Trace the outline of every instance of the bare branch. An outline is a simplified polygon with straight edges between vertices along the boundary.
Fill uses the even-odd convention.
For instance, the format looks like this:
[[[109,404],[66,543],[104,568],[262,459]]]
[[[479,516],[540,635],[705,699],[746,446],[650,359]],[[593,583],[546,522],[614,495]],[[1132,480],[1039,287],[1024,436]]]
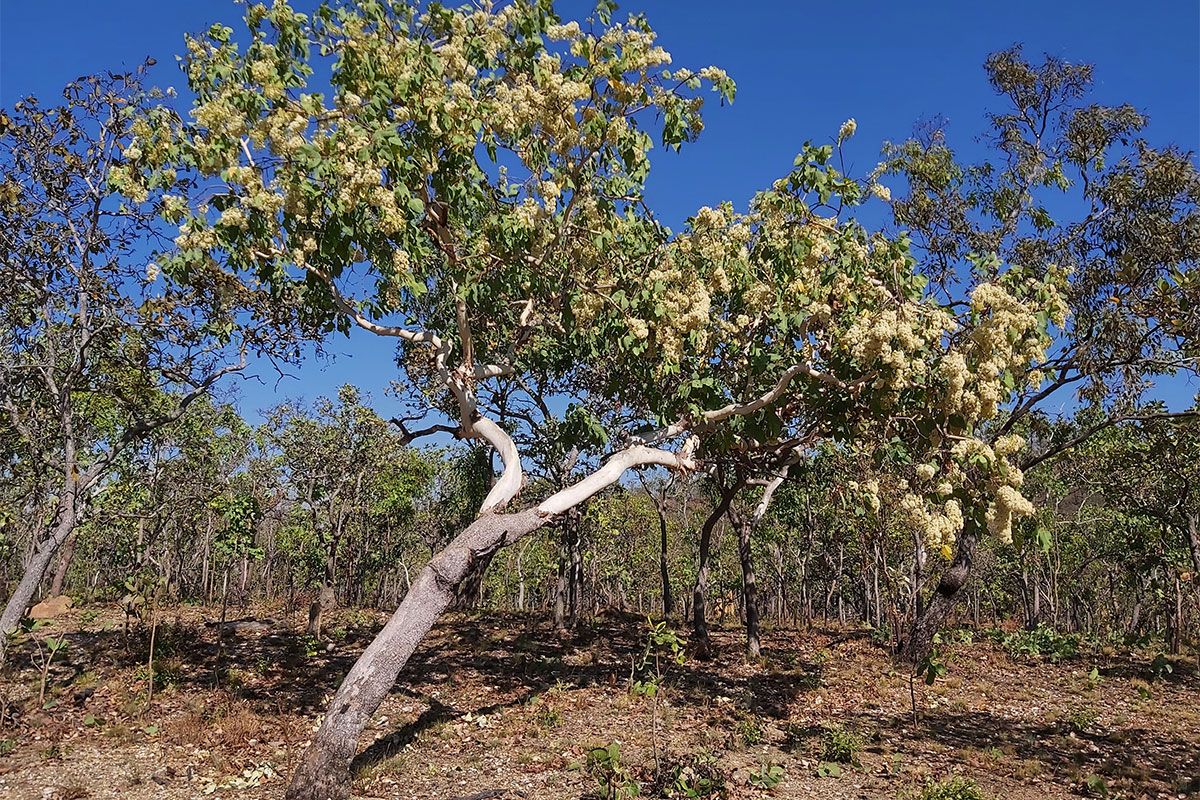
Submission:
[[[1058,455],[1079,445],[1096,433],[1104,429],[1126,422],[1142,422],[1167,419],[1183,419],[1200,417],[1200,411],[1186,411],[1182,412],[1169,412],[1146,415],[1127,415],[1115,417],[1096,424],[1088,428],[1080,434],[1067,441],[1053,447],[1045,452],[1022,463],[1019,469],[1026,471]]]

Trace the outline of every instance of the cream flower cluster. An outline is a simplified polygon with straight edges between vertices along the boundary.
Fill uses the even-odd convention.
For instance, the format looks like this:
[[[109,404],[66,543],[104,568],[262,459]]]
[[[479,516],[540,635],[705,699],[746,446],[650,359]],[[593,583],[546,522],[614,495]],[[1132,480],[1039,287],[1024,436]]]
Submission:
[[[979,320],[961,347],[949,351],[938,365],[937,374],[944,382],[946,389],[942,394],[941,407],[948,414],[960,414],[967,420],[981,421],[993,418],[1011,392],[1003,378],[1005,372],[1015,375],[1022,374],[1030,364],[1042,359],[1050,342],[1038,319],[1037,312],[1040,308],[1019,298],[998,282],[980,283],[973,291],[970,300],[971,311]],[[1050,284],[1046,289],[1049,299],[1045,304],[1052,322],[1060,326],[1065,319],[1067,307],[1063,296]],[[1035,369],[1028,377],[1033,386],[1041,379]]]
[[[850,481],[847,485],[848,490],[853,494],[860,496],[867,507],[873,512],[877,512],[881,509],[880,486],[877,480],[870,479],[861,483],[856,481]]]
[[[1019,490],[1012,486],[1002,485],[997,488],[993,501],[989,504],[986,517],[989,532],[1004,543],[1011,544],[1013,539],[1012,526],[1015,518],[1032,514],[1035,510],[1033,504],[1021,494]]]
[[[906,491],[901,497],[898,505],[901,519],[910,529],[920,534],[927,547],[940,553],[948,560],[952,555],[955,542],[964,525],[964,519],[961,506],[955,498],[948,499],[940,504],[928,502],[924,496]]]

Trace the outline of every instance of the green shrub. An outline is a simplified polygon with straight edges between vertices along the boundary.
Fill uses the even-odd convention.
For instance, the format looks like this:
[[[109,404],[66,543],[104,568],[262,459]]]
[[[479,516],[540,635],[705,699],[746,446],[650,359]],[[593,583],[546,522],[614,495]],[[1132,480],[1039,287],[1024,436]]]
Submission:
[[[1073,709],[1067,714],[1066,721],[1068,726],[1076,732],[1081,733],[1095,728],[1098,720],[1098,712],[1094,709],[1086,707],[1078,707]]]
[[[826,761],[845,764],[857,762],[858,753],[866,746],[863,738],[857,734],[844,728],[839,727],[826,730],[822,737],[822,759]]]
[[[758,772],[751,772],[749,778],[750,784],[762,789],[769,790],[777,786],[782,780],[784,776],[784,768],[776,764],[765,764],[760,766]]]
[[[765,734],[762,726],[759,720],[753,716],[747,715],[734,724],[734,732],[742,741],[748,747],[761,744],[765,739]]]
[[[1049,626],[1039,625],[1032,630],[1021,630],[1003,636],[1001,642],[1012,658],[1046,657],[1053,661],[1072,658],[1078,654],[1081,638],[1078,634],[1061,634]]]
[[[941,782],[927,782],[916,800],[987,800],[987,796],[982,792],[974,782],[968,779],[955,777]]]
[[[615,743],[593,748],[588,753],[585,770],[596,781],[602,800],[626,800],[641,796],[641,787],[620,760],[619,746]]]

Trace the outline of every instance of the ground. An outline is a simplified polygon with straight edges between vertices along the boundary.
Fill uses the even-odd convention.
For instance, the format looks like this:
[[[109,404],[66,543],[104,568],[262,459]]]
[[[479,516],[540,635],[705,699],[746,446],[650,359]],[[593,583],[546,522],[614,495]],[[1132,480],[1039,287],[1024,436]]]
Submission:
[[[633,668],[647,645],[646,619],[609,615],[563,640],[539,617],[481,615],[449,617],[432,632],[373,721],[354,769],[356,798],[602,798],[602,780],[664,796],[706,796],[704,787],[721,784],[730,798],[919,798],[926,784],[960,777],[974,781],[987,797],[1018,800],[1088,796],[1117,798],[1200,798],[1200,683],[1193,660],[1151,663],[1153,652],[1093,646],[1055,662],[1039,656],[1018,658],[991,640],[959,632],[940,648],[946,671],[931,687],[895,668],[887,652],[864,631],[768,629],[762,662],[746,665],[737,628],[717,629],[715,661],[658,659],[660,675]],[[213,608],[164,609],[156,633],[156,689],[147,703],[149,630],[141,623],[126,635],[122,612],[96,606],[74,610],[29,635],[13,649],[0,703],[0,797],[70,800],[77,798],[282,798],[285,782],[338,681],[385,618],[369,611],[335,613],[324,642],[302,636],[303,618],[267,609],[238,611],[255,620],[227,629],[219,646]],[[60,634],[67,642],[48,664],[45,700],[39,701],[45,655]]]

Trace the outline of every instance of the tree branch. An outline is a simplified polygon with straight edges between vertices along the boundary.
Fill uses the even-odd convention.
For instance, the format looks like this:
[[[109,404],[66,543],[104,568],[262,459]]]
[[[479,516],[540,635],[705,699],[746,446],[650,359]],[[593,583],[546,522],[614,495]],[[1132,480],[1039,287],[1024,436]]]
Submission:
[[[1182,419],[1200,417],[1200,411],[1186,411],[1141,415],[1125,415],[1109,419],[1090,427],[1077,436],[1052,448],[1045,452],[1022,463],[1019,469],[1026,471],[1082,443],[1099,431],[1126,422],[1143,422],[1167,419]]]

